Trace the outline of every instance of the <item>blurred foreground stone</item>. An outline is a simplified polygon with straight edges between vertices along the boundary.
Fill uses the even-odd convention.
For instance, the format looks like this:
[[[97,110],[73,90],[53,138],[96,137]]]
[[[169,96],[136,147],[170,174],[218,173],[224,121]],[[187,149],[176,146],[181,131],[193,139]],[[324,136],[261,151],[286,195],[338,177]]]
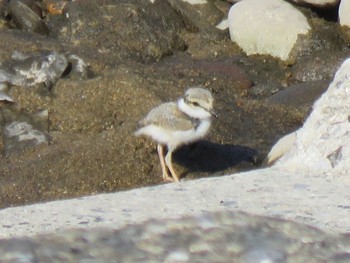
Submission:
[[[346,236],[333,236],[311,227],[283,220],[251,215],[239,212],[223,212],[219,213],[211,213],[198,217],[187,217],[175,220],[155,220],[136,225],[130,225],[119,230],[99,229],[86,231],[82,230],[69,231],[31,238],[4,240],[0,241],[0,262],[25,262],[29,263],[44,262],[181,262],[239,262],[243,263],[262,262],[349,262],[350,258],[350,238]]]

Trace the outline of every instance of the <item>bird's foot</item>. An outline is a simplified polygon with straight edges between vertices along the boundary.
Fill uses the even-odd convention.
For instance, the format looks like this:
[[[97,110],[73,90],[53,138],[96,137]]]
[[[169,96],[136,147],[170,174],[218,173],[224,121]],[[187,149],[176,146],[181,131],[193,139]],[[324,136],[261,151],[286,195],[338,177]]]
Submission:
[[[164,175],[163,173],[163,180],[165,183],[174,182],[179,182],[178,178],[176,177],[172,177],[171,175],[167,174]]]
[[[168,176],[169,177],[163,177],[163,181],[166,183],[170,183],[175,181],[174,180],[172,177]]]

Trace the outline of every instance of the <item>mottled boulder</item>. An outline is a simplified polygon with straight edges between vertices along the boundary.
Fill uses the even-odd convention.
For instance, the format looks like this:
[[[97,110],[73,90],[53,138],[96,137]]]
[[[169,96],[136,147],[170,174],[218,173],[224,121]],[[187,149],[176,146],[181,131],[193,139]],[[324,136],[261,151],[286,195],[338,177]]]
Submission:
[[[67,58],[63,55],[54,51],[52,52],[44,52],[40,54],[30,55],[24,54],[20,52],[15,52],[12,56],[11,60],[4,62],[0,67],[0,83],[6,83],[11,85],[24,86],[34,86],[38,84],[44,84],[47,88],[51,88],[58,80],[62,75],[68,66]]]
[[[320,172],[321,173],[333,171],[339,174],[348,173],[350,166],[350,105],[349,99],[350,89],[350,59],[347,59],[338,70],[334,79],[326,92],[316,102],[313,107],[313,111],[303,126],[296,133],[296,140],[287,152],[275,165],[293,170],[295,169]]]
[[[255,0],[246,0],[233,5],[230,10],[228,18],[229,22],[230,38],[235,42],[249,55],[256,54],[264,54],[276,57],[288,63],[293,63],[300,49],[303,49],[302,40],[307,35],[310,30],[310,26],[305,16],[290,4],[280,0],[269,0],[265,1]]]
[[[42,144],[48,144],[50,138],[48,134],[35,128],[30,124],[26,122],[16,121],[6,125],[4,128],[4,135],[5,153],[6,155],[18,152],[23,150],[29,148]]]

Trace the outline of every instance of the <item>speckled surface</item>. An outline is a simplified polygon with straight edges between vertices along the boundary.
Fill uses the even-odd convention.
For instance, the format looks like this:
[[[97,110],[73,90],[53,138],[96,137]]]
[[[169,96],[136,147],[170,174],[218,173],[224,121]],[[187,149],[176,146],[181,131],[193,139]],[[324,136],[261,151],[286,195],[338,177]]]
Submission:
[[[77,228],[109,227],[115,229],[119,228],[131,223],[139,223],[151,219],[176,218],[183,216],[200,215],[209,211],[236,211],[240,210],[254,214],[271,216],[292,220],[314,226],[331,233],[350,232],[350,209],[349,204],[350,196],[348,175],[325,175],[297,174],[287,173],[275,168],[260,170],[220,177],[216,177],[170,184],[110,194],[104,194],[74,199],[4,209],[0,211],[0,237],[25,236],[30,236],[41,233],[50,233],[66,229]]]
[[[219,213],[210,213],[197,217],[186,217],[174,220],[154,220],[141,224],[128,226],[119,230],[112,231],[107,229],[65,231],[61,233],[42,236],[33,239],[16,239],[0,241],[0,259],[9,262],[25,262],[29,263],[46,262],[200,262],[236,262],[240,263],[263,262],[289,263],[306,262],[349,262],[350,256],[347,252],[350,245],[350,239],[346,236],[340,236],[331,235],[316,229],[288,221],[256,216],[238,212],[223,212]]]

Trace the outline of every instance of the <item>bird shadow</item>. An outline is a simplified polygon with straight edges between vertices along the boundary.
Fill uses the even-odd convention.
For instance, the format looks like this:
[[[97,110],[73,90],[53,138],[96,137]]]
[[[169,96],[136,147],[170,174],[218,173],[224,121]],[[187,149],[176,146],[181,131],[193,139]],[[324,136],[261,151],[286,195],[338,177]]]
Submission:
[[[252,148],[239,145],[213,143],[205,140],[202,140],[189,145],[185,145],[181,147],[173,153],[173,158],[175,162],[185,167],[192,172],[208,172],[213,173],[225,170],[231,168],[241,166],[244,164],[257,165],[258,161],[258,151]]]

